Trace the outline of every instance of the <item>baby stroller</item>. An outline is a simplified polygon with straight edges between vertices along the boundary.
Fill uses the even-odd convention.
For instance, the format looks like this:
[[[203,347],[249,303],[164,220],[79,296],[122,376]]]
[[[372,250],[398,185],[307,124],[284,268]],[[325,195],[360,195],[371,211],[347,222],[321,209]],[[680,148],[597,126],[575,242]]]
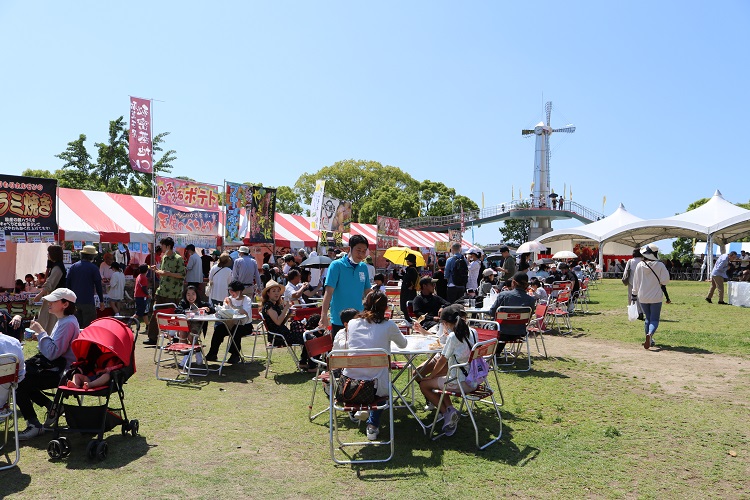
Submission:
[[[109,317],[95,320],[81,332],[71,345],[77,360],[64,375],[56,392],[52,408],[56,415],[53,426],[54,437],[48,444],[48,455],[54,459],[66,457],[70,454],[70,446],[67,437],[60,437],[60,431],[79,432],[83,434],[96,434],[95,438],[87,444],[87,454],[90,459],[104,460],[108,452],[108,443],[102,439],[104,434],[119,425],[124,436],[130,432],[134,437],[139,432],[139,420],[128,420],[125,408],[123,386],[136,371],[134,350],[135,340],[132,330],[119,320]],[[87,388],[69,386],[68,381],[73,381],[76,374],[85,375],[91,382],[105,375],[109,376],[109,382],[97,387]],[[110,398],[113,392],[118,394],[120,402],[119,408],[110,408]],[[64,412],[67,426],[62,428],[59,424],[59,416]]]

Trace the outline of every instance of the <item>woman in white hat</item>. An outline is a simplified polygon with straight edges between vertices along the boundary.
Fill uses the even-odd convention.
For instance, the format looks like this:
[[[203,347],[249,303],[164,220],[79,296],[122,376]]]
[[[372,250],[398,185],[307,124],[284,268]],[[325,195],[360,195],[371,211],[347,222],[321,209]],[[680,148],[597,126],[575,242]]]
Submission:
[[[633,291],[632,302],[638,301],[641,305],[645,318],[645,340],[643,345],[646,350],[655,345],[653,338],[659,324],[663,298],[663,289],[669,281],[669,273],[664,264],[658,258],[659,248],[653,244],[649,244],[642,247],[640,251],[643,260],[637,264],[633,279]]]
[[[35,412],[34,403],[45,408],[47,412],[46,426],[53,424],[59,415],[52,403],[41,390],[57,387],[63,373],[76,359],[71,348],[72,341],[78,337],[80,331],[78,321],[75,315],[77,298],[74,292],[67,288],[59,288],[42,298],[48,304],[50,313],[58,319],[51,333],[46,332],[40,323],[32,321],[29,327],[35,332],[31,339],[38,341],[39,354],[26,360],[26,376],[17,388],[16,403],[28,425],[26,430],[19,434],[19,439],[26,440],[42,434],[44,430]]]

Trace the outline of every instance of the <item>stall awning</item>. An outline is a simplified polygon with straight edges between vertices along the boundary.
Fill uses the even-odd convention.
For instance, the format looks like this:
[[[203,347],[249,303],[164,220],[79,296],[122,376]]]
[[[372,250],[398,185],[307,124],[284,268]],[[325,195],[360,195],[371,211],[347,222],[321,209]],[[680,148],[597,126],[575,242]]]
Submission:
[[[316,247],[319,233],[310,230],[310,224],[311,218],[299,215],[275,213],[275,244],[278,246],[287,246],[295,248],[308,247]]]
[[[448,241],[449,237],[447,233],[443,233],[408,229],[399,229],[399,237],[398,246],[403,246],[415,249],[420,248],[434,248],[436,241]],[[371,224],[351,223],[351,234],[359,234],[366,237],[370,243],[371,250],[375,248],[377,232],[376,225]],[[474,246],[469,242],[462,239],[462,246],[469,247]],[[348,234],[344,234],[344,243],[348,245]]]

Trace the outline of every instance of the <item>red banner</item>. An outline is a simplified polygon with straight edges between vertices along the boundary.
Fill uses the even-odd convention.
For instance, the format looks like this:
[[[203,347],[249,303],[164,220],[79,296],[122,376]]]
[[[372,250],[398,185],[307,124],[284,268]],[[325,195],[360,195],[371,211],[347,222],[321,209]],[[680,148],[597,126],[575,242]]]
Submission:
[[[130,163],[133,170],[144,173],[153,173],[151,125],[151,104],[149,100],[131,97],[130,108],[129,154]]]

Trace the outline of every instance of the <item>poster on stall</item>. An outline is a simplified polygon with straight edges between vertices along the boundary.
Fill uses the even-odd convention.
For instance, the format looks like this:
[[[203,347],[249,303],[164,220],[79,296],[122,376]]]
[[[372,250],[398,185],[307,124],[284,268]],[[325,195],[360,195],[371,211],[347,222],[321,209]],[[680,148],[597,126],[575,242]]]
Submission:
[[[248,195],[248,186],[236,183],[225,182],[225,206],[224,245],[243,245],[246,234],[246,227],[241,228],[241,210],[246,206]]]
[[[175,179],[156,176],[156,185],[157,204],[162,205],[168,205],[185,207],[215,212],[219,212],[219,193],[218,186],[179,179]]]
[[[74,241],[73,244],[73,248],[78,251],[82,250],[83,246],[83,242],[81,241]]]
[[[51,244],[55,243],[55,233],[51,232],[41,232],[41,236],[42,242],[47,243],[51,243]]]
[[[57,186],[57,180],[7,175],[0,175],[0,230],[6,235],[10,233],[22,234],[26,232],[48,232],[57,233],[58,229],[56,208]],[[18,242],[26,242],[25,235],[22,241],[20,237]]]
[[[26,234],[26,238],[27,242],[32,243],[41,243],[42,241],[40,232],[27,232]]]
[[[337,199],[332,197],[324,196],[323,199],[320,222],[320,231],[328,231],[336,233],[345,233],[350,232],[350,225],[352,221],[352,215],[351,202]]]
[[[246,212],[248,215],[248,235],[251,243],[274,243],[274,222],[276,198],[276,189],[267,188],[260,186],[252,186],[250,189],[250,198],[246,207]]]
[[[196,211],[183,212],[173,207],[158,205],[156,217],[156,230],[163,233],[182,234],[193,236],[210,236],[214,237],[214,246],[216,236],[218,236],[218,212]]]
[[[5,234],[4,232],[0,231],[0,253],[4,253],[7,252]]]
[[[376,248],[379,250],[384,250],[398,245],[399,227],[399,219],[381,216],[377,216],[377,244]]]
[[[15,243],[26,243],[26,233],[22,232],[10,232],[11,240]]]

